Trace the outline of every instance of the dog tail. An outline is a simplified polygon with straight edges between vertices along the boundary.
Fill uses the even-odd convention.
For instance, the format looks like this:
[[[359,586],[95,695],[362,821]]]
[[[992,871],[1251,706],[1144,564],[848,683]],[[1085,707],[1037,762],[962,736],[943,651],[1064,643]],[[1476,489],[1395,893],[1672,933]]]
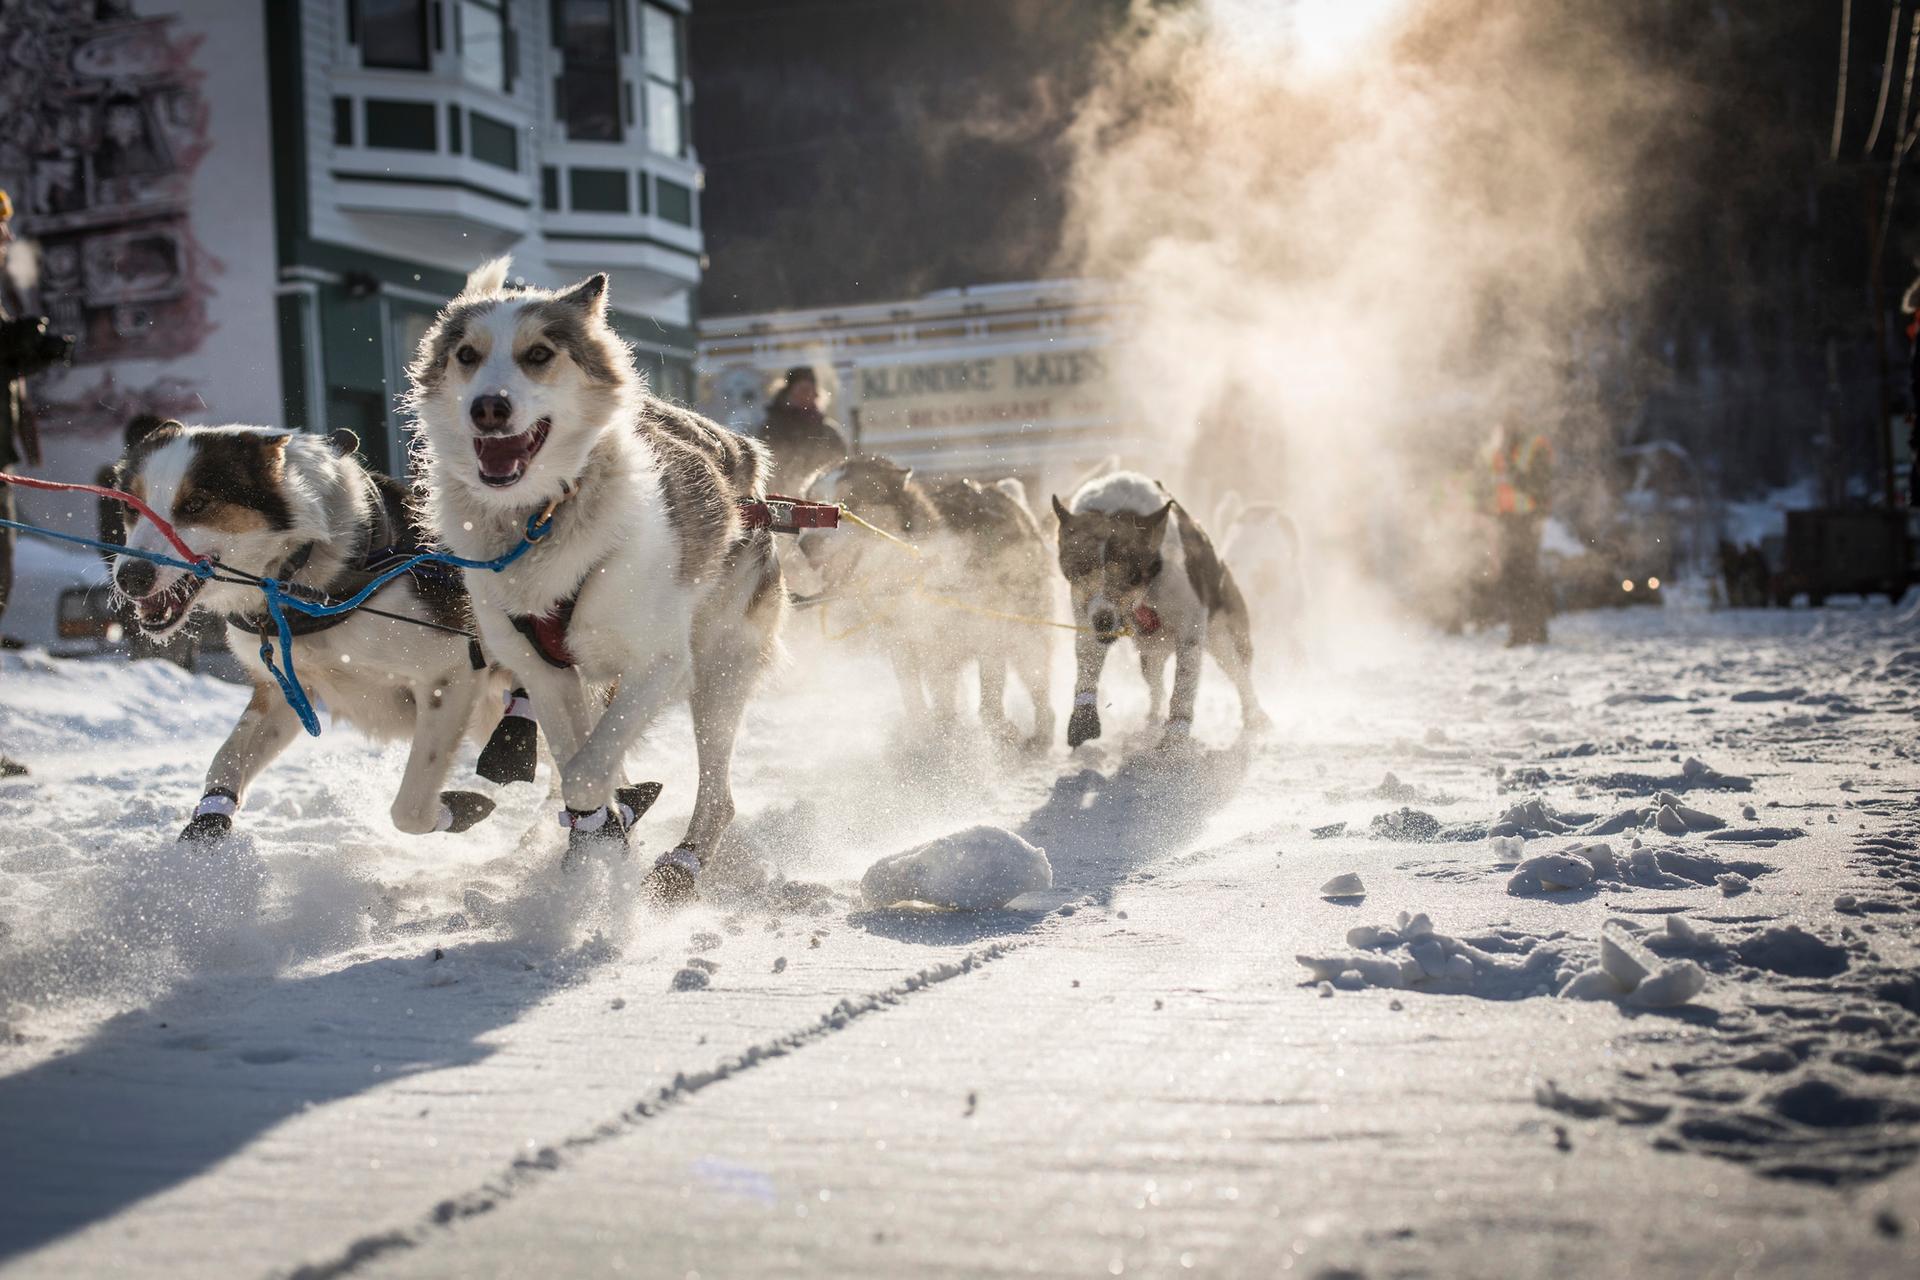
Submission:
[[[1229,489],[1222,494],[1215,506],[1211,524],[1216,536],[1224,538],[1245,510],[1247,505],[1237,489]]]
[[[1023,482],[1015,477],[1007,477],[994,482],[993,487],[1014,500],[1027,514],[1030,518],[1034,517],[1027,490]]]

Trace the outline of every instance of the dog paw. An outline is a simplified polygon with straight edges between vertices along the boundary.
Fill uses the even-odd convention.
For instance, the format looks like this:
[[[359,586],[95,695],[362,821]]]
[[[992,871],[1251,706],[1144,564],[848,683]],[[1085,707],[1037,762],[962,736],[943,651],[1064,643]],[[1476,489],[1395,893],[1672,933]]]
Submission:
[[[184,828],[179,838],[179,842],[209,843],[223,839],[232,832],[232,817],[223,813],[208,812],[197,814]]]
[[[1183,718],[1171,718],[1166,723],[1158,744],[1159,750],[1168,751],[1181,749],[1191,744],[1191,721]]]
[[[682,845],[661,856],[644,882],[643,891],[650,904],[659,909],[674,909],[692,902],[698,895],[699,858],[692,846]]]
[[[590,858],[600,856],[610,850],[617,849],[622,857],[626,856],[627,829],[618,808],[604,807],[586,811],[567,809],[561,815],[561,822],[569,828],[568,846],[563,856],[561,866],[563,871],[572,871],[583,865]]]
[[[662,783],[650,781],[616,788],[616,802],[624,823],[629,829],[651,808],[663,790]]]
[[[532,782],[536,775],[538,730],[536,721],[528,717],[509,714],[500,721],[478,758],[475,769],[476,775],[488,781],[502,785],[519,782]]]
[[[1097,708],[1089,706],[1075,707],[1067,727],[1067,741],[1070,748],[1076,748],[1083,743],[1101,737],[1101,724]]]
[[[478,793],[458,791],[447,791],[440,794],[443,811],[439,830],[454,833],[463,832],[473,827],[490,815],[495,807],[495,801]]]

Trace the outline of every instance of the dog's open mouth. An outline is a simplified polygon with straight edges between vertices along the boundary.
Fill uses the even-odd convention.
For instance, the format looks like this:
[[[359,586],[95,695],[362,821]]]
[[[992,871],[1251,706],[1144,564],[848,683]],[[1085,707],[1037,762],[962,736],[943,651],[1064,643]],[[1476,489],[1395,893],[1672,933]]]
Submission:
[[[514,435],[480,435],[472,438],[482,483],[494,487],[509,487],[521,479],[546,441],[551,425],[550,419],[542,418],[526,430]]]
[[[191,609],[193,601],[207,581],[192,573],[183,573],[169,585],[134,601],[136,618],[141,629],[149,634],[158,635],[169,631],[179,624]]]

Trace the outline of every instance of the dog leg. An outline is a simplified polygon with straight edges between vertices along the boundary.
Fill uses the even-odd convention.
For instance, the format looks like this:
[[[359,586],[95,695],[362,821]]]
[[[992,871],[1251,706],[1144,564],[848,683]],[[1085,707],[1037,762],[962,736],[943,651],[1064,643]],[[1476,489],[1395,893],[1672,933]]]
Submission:
[[[1067,739],[1070,749],[1101,736],[1101,725],[1098,707],[1098,682],[1106,658],[1107,646],[1091,634],[1081,633],[1076,636],[1076,680],[1073,710],[1068,723]]]
[[[1001,647],[990,642],[980,650],[979,667],[980,693],[980,716],[983,729],[992,737],[1010,742],[1014,739],[1014,730],[1005,710],[1007,655]]]
[[[255,777],[302,731],[297,715],[276,692],[256,684],[246,710],[215,757],[206,776],[205,793],[193,819],[179,837],[188,841],[219,839],[231,830],[233,813],[244,799]]]
[[[922,665],[909,638],[896,635],[889,647],[889,659],[898,683],[906,717],[909,722],[923,720],[928,713],[929,703],[924,685]]]
[[[563,795],[568,808],[577,812],[600,809],[613,800],[629,747],[654,720],[684,673],[682,664],[663,657],[646,670],[621,673],[618,690],[580,746],[561,763]]]
[[[1150,724],[1160,721],[1165,714],[1165,673],[1168,656],[1167,650],[1158,643],[1135,641],[1142,675],[1147,685],[1149,696],[1148,719]]]
[[[1271,719],[1260,704],[1254,681],[1254,664],[1249,622],[1244,612],[1236,613],[1229,612],[1209,629],[1209,649],[1235,686],[1241,705],[1243,731],[1258,733],[1270,727]]]
[[[1034,729],[1030,745],[1043,751],[1050,747],[1056,727],[1056,714],[1052,705],[1052,676],[1051,647],[1046,636],[1037,632],[1023,641],[1015,656],[1016,674],[1028,692],[1034,707]]]
[[[395,827],[405,833],[418,835],[440,830],[465,829],[492,810],[492,803],[474,793],[457,793],[462,801],[443,800],[441,788],[450,773],[453,757],[469,723],[484,680],[482,673],[460,672],[438,685],[415,688],[415,718],[413,738],[400,786],[389,812]]]
[[[1201,635],[1183,636],[1176,643],[1174,655],[1174,679],[1161,746],[1173,746],[1190,738],[1202,664],[1206,648],[1204,629]]]

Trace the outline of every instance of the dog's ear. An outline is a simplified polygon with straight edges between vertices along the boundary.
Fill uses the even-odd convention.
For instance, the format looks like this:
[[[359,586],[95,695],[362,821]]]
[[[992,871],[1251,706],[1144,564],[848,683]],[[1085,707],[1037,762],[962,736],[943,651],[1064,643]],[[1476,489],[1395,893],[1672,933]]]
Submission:
[[[1051,498],[1052,509],[1057,519],[1062,526],[1067,525],[1071,517],[1070,513],[1055,493]]]
[[[596,316],[605,315],[609,277],[604,273],[597,273],[578,284],[558,294],[553,300],[558,304],[577,308]]]
[[[489,296],[498,292],[504,287],[511,262],[510,255],[503,255],[483,263],[469,275],[461,292],[454,301],[469,301]]]
[[[329,433],[327,439],[336,455],[343,457],[356,453],[360,447],[360,439],[356,433],[346,428],[340,428]]]
[[[1157,541],[1161,536],[1174,505],[1174,500],[1170,500],[1151,515],[1140,521],[1140,527],[1145,530],[1151,540]]]

